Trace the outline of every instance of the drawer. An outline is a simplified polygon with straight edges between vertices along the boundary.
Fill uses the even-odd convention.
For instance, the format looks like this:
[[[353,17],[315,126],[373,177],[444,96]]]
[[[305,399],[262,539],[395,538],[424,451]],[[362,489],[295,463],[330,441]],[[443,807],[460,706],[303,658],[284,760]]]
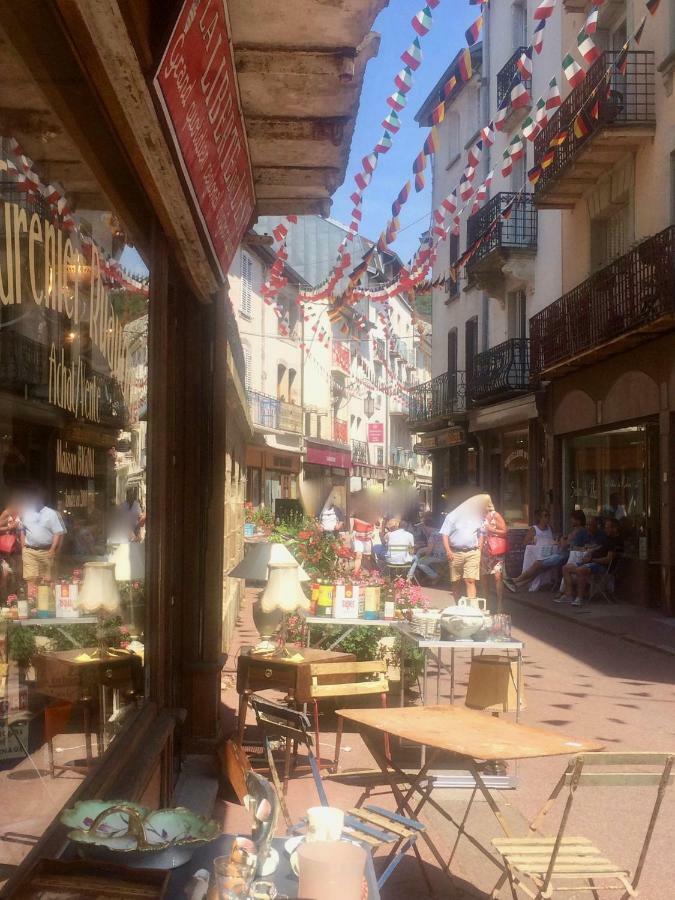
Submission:
[[[240,658],[237,675],[237,692],[241,693],[246,690],[257,691],[268,689],[289,690],[295,689],[298,675],[298,667],[292,665],[275,663],[274,660]]]

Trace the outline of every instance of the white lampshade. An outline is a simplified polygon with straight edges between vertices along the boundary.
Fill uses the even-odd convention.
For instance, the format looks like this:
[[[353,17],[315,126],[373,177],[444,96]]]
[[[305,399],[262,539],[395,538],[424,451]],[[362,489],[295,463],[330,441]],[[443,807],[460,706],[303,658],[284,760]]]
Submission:
[[[310,581],[309,577],[302,567],[297,562],[285,545],[271,542],[263,542],[250,545],[243,559],[227,574],[231,577],[253,581],[266,581],[268,577],[268,567],[277,563],[295,564],[298,568],[299,581]]]
[[[107,615],[114,615],[120,612],[121,599],[115,578],[115,562],[86,562],[84,566],[84,578],[79,590],[77,606],[88,614]]]
[[[259,600],[261,611],[266,614],[276,610],[290,613],[299,608],[308,610],[310,605],[309,599],[304,593],[300,585],[298,574],[299,567],[296,561],[277,563],[270,563],[267,584]]]

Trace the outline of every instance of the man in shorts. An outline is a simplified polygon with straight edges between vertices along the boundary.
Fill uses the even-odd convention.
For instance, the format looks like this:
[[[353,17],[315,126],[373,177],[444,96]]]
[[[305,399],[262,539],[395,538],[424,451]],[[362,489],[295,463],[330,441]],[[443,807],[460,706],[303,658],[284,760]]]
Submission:
[[[45,505],[44,491],[40,487],[31,488],[21,514],[22,529],[21,534],[23,577],[25,581],[37,583],[43,580],[54,581],[54,564],[62,543],[66,529],[59,513]]]
[[[467,501],[448,514],[440,530],[449,565],[451,583],[454,584],[463,578],[465,586],[465,597],[476,598],[476,583],[480,578],[480,558],[479,539],[484,517],[484,513],[478,502]]]

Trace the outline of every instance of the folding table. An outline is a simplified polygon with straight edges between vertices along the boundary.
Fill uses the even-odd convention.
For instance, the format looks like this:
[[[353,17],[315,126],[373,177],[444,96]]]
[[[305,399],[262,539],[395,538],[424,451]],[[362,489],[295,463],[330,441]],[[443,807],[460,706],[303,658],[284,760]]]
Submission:
[[[504,874],[504,864],[466,828],[467,819],[477,793],[482,794],[506,837],[511,837],[506,821],[481,772],[479,763],[483,761],[511,760],[572,754],[601,750],[604,746],[596,742],[580,741],[550,730],[531,727],[497,718],[485,713],[451,705],[380,709],[338,709],[338,715],[358,725],[360,734],[390,787],[397,804],[397,813],[417,820],[427,803],[457,829],[457,836],[447,861],[434,841],[428,827],[421,835],[444,873],[451,877],[449,870],[460,840],[464,836]],[[443,753],[452,755],[452,767],[470,773],[473,779],[473,786],[468,804],[459,822],[432,797],[435,785],[430,769]],[[417,773],[407,774],[384,755],[380,747],[383,732],[426,747],[429,752]]]

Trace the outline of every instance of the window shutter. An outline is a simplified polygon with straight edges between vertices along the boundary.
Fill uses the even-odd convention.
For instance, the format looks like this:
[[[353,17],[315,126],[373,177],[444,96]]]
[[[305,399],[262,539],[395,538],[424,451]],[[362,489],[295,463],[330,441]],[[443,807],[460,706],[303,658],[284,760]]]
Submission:
[[[245,371],[245,388],[247,392],[252,391],[252,356],[249,347],[243,346],[243,351]]]
[[[252,258],[242,251],[241,256],[241,285],[240,308],[241,314],[247,318],[251,318],[252,314],[252,304],[251,300],[252,286]]]

